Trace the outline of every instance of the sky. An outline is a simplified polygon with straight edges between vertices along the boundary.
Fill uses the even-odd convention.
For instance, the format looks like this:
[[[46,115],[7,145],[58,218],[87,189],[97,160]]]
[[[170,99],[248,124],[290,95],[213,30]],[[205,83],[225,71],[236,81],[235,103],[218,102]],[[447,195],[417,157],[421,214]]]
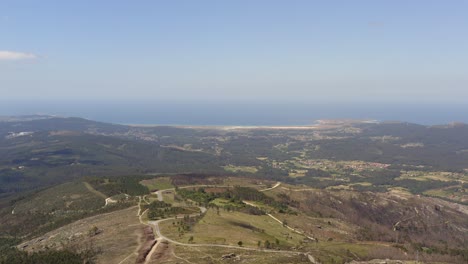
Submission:
[[[243,0],[229,1],[181,0],[159,1],[142,0],[136,1],[111,0],[49,1],[0,0],[0,101],[28,100],[33,101],[91,101],[183,101],[276,102],[423,102],[468,103],[468,1],[395,0],[309,1]]]

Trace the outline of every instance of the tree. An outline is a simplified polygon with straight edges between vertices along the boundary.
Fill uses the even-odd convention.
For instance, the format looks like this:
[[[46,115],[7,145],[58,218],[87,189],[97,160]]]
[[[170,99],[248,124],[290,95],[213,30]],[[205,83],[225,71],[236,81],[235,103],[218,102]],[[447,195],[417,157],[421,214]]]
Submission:
[[[188,240],[189,243],[192,243],[194,239],[193,235],[192,237],[191,235]]]
[[[271,245],[269,241],[267,240],[264,242],[265,248],[270,248]]]
[[[261,247],[261,241],[258,241],[257,244],[258,247]]]
[[[238,241],[237,245],[238,244],[241,248],[243,244],[243,242],[242,241]]]

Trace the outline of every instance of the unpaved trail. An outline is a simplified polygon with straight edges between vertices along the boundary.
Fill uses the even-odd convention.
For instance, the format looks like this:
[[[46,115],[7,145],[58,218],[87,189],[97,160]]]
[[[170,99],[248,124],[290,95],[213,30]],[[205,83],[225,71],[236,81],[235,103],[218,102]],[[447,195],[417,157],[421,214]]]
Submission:
[[[182,246],[195,247],[219,247],[224,248],[237,249],[251,251],[278,253],[305,254],[302,252],[293,251],[279,250],[275,250],[263,249],[243,247],[231,245],[209,244],[191,244],[179,242],[171,239],[163,235],[160,230],[159,223],[171,220],[178,219],[178,217],[173,217],[154,221],[149,221],[148,224],[152,225],[159,239],[163,239],[171,243]],[[199,207],[202,214],[208,210],[203,207]],[[189,215],[189,217],[195,217],[201,215],[198,213]],[[180,216],[181,219],[184,216]]]
[[[280,187],[281,182],[277,182],[275,185],[270,188],[265,188],[267,189],[259,190],[262,192],[271,190],[277,188],[279,185]]]
[[[149,205],[150,203],[147,199],[146,201],[147,195],[144,195],[143,198],[142,198],[145,203]]]
[[[160,190],[153,193],[157,195],[158,202],[159,201],[163,201],[163,199],[162,190]]]
[[[103,206],[107,206],[109,204],[113,203],[117,203],[117,201],[112,199],[112,198],[109,197],[105,199],[105,205]]]
[[[142,220],[142,216],[149,210],[147,208],[146,210],[142,212],[139,216],[139,220],[141,224],[145,225],[149,225],[150,224],[146,223]]]
[[[191,262],[188,260],[183,258],[176,255],[175,252],[172,252],[172,254],[175,258],[185,261],[185,262],[193,264],[193,262]]]
[[[83,182],[83,183],[89,191],[105,199],[105,203],[104,207],[112,203],[116,203],[119,202],[115,200],[110,197],[107,197],[106,195],[99,191],[95,189],[92,185],[87,182]]]
[[[172,218],[163,219],[155,221],[149,221],[148,223],[154,226],[157,236],[171,243],[182,246],[195,247],[219,247],[224,248],[237,249],[251,251],[265,252],[278,253],[305,254],[302,252],[293,251],[281,250],[275,250],[263,249],[244,247],[236,246],[232,245],[210,244],[192,244],[184,243],[176,241],[164,236],[161,232],[159,227],[159,223],[170,220],[174,220],[173,216]],[[194,215],[190,215],[190,217],[193,217],[200,214],[196,214]]]
[[[315,241],[316,239],[307,235],[303,232],[301,231],[284,224],[283,222],[271,214],[268,213],[267,216],[268,216],[285,227],[294,232],[298,234],[302,235],[311,240]],[[251,206],[259,208],[258,207],[258,206],[254,204],[247,201],[242,201],[246,204]]]
[[[142,212],[141,211],[141,203],[142,199],[141,196],[139,196],[138,209],[137,215],[136,215],[139,219],[140,224],[147,226],[149,225],[143,221],[142,217],[146,212],[148,209]],[[132,253],[128,255],[128,256],[118,263],[119,264],[124,264],[128,259],[134,255],[138,256],[138,253],[136,252],[132,252]],[[139,242],[139,244],[137,248],[137,251],[140,246],[141,246]],[[138,237],[138,241],[140,238],[140,234]],[[139,225],[138,223],[137,225]]]
[[[162,241],[166,241],[176,245],[191,247],[217,247],[222,248],[237,249],[241,250],[261,252],[278,253],[301,254],[306,254],[311,262],[319,264],[315,260],[313,256],[308,253],[295,251],[279,250],[264,249],[244,247],[236,246],[232,245],[210,244],[191,244],[179,242],[171,239],[167,237],[162,234],[160,228],[159,223],[171,220],[178,219],[178,216],[174,217],[167,218],[155,221],[148,221],[148,223],[143,223],[141,216],[148,210],[145,210],[139,217],[141,223],[147,225],[154,227],[153,229],[157,236],[158,241],[153,247],[150,252],[146,257],[146,263],[151,260],[151,258],[157,247]],[[172,190],[174,192],[175,188],[155,191],[154,194],[157,194],[159,202],[163,200],[162,192]],[[213,186],[220,187],[233,187],[231,186],[202,185],[195,185],[191,186],[178,187],[180,188],[209,187]],[[277,182],[273,187],[263,190],[270,190],[278,187],[282,182]],[[204,207],[199,207],[202,215],[208,210]],[[294,231],[307,237],[308,236],[292,228],[287,226],[290,229]],[[195,217],[200,215],[200,213],[190,214],[189,217]],[[282,222],[270,214],[267,214],[271,217],[280,223],[283,224]]]
[[[133,252],[124,259],[117,264],[122,264],[126,262],[128,259],[134,255],[139,255],[137,253]]]
[[[307,255],[307,256],[309,260],[311,263],[318,264],[318,263],[312,255],[308,254]]]
[[[138,252],[136,251],[128,255],[128,256],[118,263],[119,264],[124,264],[130,257],[134,256],[138,257]],[[142,243],[140,242],[141,240],[142,235],[140,234],[138,234],[137,237],[138,245],[137,250],[139,249]],[[132,260],[132,264],[134,263]],[[139,225],[138,223],[137,225]]]
[[[140,217],[141,213],[141,196],[138,196],[139,200],[138,204],[138,208],[137,217]]]
[[[151,260],[151,258],[154,253],[159,245],[161,244],[162,240],[163,239],[158,239],[156,243],[153,246],[148,254],[145,259],[145,264],[149,263]]]

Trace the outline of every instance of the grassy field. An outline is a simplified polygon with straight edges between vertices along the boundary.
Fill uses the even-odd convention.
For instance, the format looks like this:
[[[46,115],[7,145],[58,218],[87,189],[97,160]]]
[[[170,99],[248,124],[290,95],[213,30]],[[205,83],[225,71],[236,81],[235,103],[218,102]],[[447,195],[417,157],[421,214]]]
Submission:
[[[442,198],[450,200],[461,203],[468,203],[468,189],[464,188],[461,186],[452,186],[450,187],[442,188],[438,189],[434,189],[424,192],[425,195]]]
[[[295,178],[298,177],[304,177],[306,175],[307,171],[308,170],[303,170],[297,169],[295,170],[291,170],[289,173],[289,177]]]
[[[176,205],[175,198],[174,200],[175,194],[174,192],[163,192],[163,200],[168,203],[175,205]]]
[[[209,210],[203,219],[197,223],[192,231],[180,235],[177,229],[177,220],[161,223],[161,229],[165,235],[181,242],[188,243],[190,237],[193,237],[193,244],[213,244],[236,245],[241,240],[244,247],[257,248],[263,248],[266,240],[270,241],[273,249],[294,250],[301,252],[310,252],[323,263],[342,263],[352,258],[366,258],[369,251],[380,248],[387,248],[388,245],[376,243],[350,242],[349,239],[352,235],[354,227],[336,219],[318,218],[306,218],[302,216],[296,216],[274,215],[280,219],[285,219],[291,227],[302,228],[318,238],[319,242],[304,240],[304,236],[297,234],[286,228],[268,216],[252,216],[237,212],[229,212],[221,211],[219,216],[214,210]],[[309,261],[296,255],[269,253],[268,257],[262,252],[247,252],[237,251],[244,263],[279,263],[277,258],[284,258],[284,263],[305,263]],[[209,249],[204,247],[199,248],[177,247],[175,253],[179,257],[191,261],[198,256],[210,256],[206,260],[214,261],[209,263],[218,263],[221,252],[235,252],[236,250]],[[261,241],[261,247],[258,246],[258,241]],[[194,263],[205,263],[197,261]]]
[[[210,203],[217,205],[215,206],[219,206],[221,208],[225,207],[225,206],[240,207],[240,205],[235,203],[233,203],[228,200],[220,198],[218,198],[214,200]]]
[[[432,180],[445,181],[453,181],[468,182],[468,177],[466,174],[462,173],[444,172],[442,171],[432,172],[410,171],[404,171],[398,179],[411,179],[421,181],[428,181]]]
[[[174,264],[177,263],[198,263],[202,264],[225,263],[250,263],[265,264],[288,263],[292,264],[299,263],[310,263],[310,262],[305,255],[286,253],[275,253],[252,251],[233,249],[206,247],[191,247],[175,246],[173,249],[172,258],[164,261],[164,263]],[[231,259],[222,260],[222,255],[235,254],[235,258]]]
[[[259,170],[256,167],[252,166],[240,166],[228,165],[223,167],[224,169],[225,170],[229,172],[235,172],[233,173],[242,172],[251,173],[255,173]]]
[[[381,247],[388,247],[384,245],[372,244],[365,244],[342,242],[326,242],[320,242],[315,244],[313,249],[311,249],[311,253],[319,259],[323,263],[342,263],[350,259],[350,258],[355,259],[365,258],[371,249]]]
[[[275,181],[265,180],[261,180],[249,178],[235,177],[226,177],[223,181],[223,185],[228,186],[248,186],[253,187],[258,189],[262,189],[266,187],[267,186],[271,186],[275,184],[276,183]]]
[[[230,245],[237,245],[240,240],[245,247],[258,247],[258,240],[263,246],[266,239],[271,243],[273,247],[289,248],[299,245],[304,237],[300,235],[293,233],[271,218],[265,215],[261,216],[250,215],[238,212],[229,212],[222,210],[217,214],[216,210],[210,209],[206,214],[196,225],[193,230],[181,235],[179,234],[177,224],[171,224],[175,221],[168,221],[161,224],[161,228],[166,236],[170,237],[182,242],[187,242],[192,235],[195,243],[212,243]],[[275,244],[277,239],[280,244]]]
[[[155,190],[160,190],[174,188],[169,177],[161,177],[157,178],[151,179],[141,181],[140,183],[148,188],[150,191]]]

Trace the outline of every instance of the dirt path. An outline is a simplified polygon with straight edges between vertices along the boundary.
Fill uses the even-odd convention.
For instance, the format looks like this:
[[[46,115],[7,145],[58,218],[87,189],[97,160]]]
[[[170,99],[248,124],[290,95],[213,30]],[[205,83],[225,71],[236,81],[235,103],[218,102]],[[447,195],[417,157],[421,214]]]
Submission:
[[[99,191],[95,189],[92,185],[87,182],[83,182],[83,183],[89,191],[105,199],[105,203],[104,207],[112,203],[116,203],[119,202],[115,200],[110,197],[107,197],[106,195]]]
[[[147,226],[149,226],[148,224],[143,221],[142,217],[146,212],[148,209],[144,210],[146,211],[141,212],[141,206],[142,198],[143,197],[139,196],[138,209],[137,215],[136,215],[139,219],[140,224]],[[118,263],[119,264],[123,264],[131,257],[135,255],[138,256],[138,253],[136,252],[132,252],[132,253],[128,255],[128,256]],[[137,249],[141,246],[140,242],[137,248]],[[154,246],[153,247],[154,249]],[[146,261],[145,262],[146,264]]]
[[[307,235],[303,232],[301,231],[284,224],[283,222],[271,214],[268,213],[267,216],[268,216],[285,227],[294,232],[298,234],[302,235],[311,240],[315,241],[316,239]],[[246,201],[242,201],[246,204],[251,206],[259,208],[258,207],[258,206],[252,203]]]
[[[185,262],[193,264],[193,263],[186,259],[182,258],[178,256],[173,252],[172,253],[172,254],[175,258],[185,261]]]
[[[151,258],[154,253],[159,245],[161,244],[162,240],[163,239],[158,239],[156,243],[153,246],[148,254],[145,259],[145,264],[149,263],[151,260]]]
[[[141,213],[141,196],[138,196],[139,200],[138,204],[138,208],[137,217],[140,217]]]
[[[146,223],[142,220],[142,216],[149,210],[147,208],[146,210],[142,212],[139,216],[139,220],[141,224],[145,225],[149,225],[150,224]]]
[[[303,252],[292,251],[280,250],[275,250],[263,249],[243,247],[230,245],[210,244],[191,244],[179,242],[171,239],[163,235],[160,230],[159,223],[171,220],[178,219],[178,217],[173,217],[154,221],[150,221],[147,223],[153,226],[157,236],[161,239],[163,239],[171,243],[182,246],[195,247],[218,247],[236,249],[262,252],[281,253],[304,254]],[[199,207],[201,211],[201,213],[205,213],[207,209],[203,207]],[[189,217],[194,217],[199,216],[199,213],[189,215]],[[182,216],[179,217],[182,218]]]
[[[144,195],[142,198],[145,203],[149,205],[150,203],[147,199],[146,201],[147,195]]]
[[[124,261],[126,261],[131,257],[134,255],[139,255],[137,253],[133,252],[124,259],[117,264],[122,264],[126,262]]]
[[[109,197],[105,199],[105,205],[103,206],[107,206],[109,204],[113,203],[117,203],[117,201],[112,199],[112,198]]]
[[[110,197],[107,197],[106,195],[92,187],[92,185],[87,182],[83,182],[83,183],[89,191],[105,199],[105,203],[104,207],[112,203],[116,203],[119,202],[115,200]]]
[[[163,197],[161,189],[160,191],[153,192],[157,195],[158,202],[159,201],[163,201]]]
[[[267,189],[259,190],[262,192],[271,190],[277,188],[279,185],[280,187],[281,182],[277,182],[275,185],[270,188],[265,188]]]
[[[146,263],[151,260],[152,256],[160,242],[164,240],[176,245],[191,247],[214,247],[235,249],[260,252],[278,253],[301,254],[306,254],[311,262],[316,263],[314,258],[308,253],[304,252],[281,250],[276,250],[253,248],[236,246],[232,245],[208,244],[191,244],[179,242],[171,239],[167,237],[162,234],[160,228],[159,223],[166,221],[173,220],[178,218],[178,216],[159,220],[155,221],[148,221],[148,223],[144,223],[141,217],[146,211],[139,215],[140,223],[154,227],[153,231],[154,230],[158,238],[158,242],[155,244],[146,258]],[[157,194],[159,201],[163,201],[162,192],[170,190],[176,190],[173,188],[169,189],[161,190],[153,193]],[[179,187],[182,188],[204,187],[208,187],[211,185],[196,185],[194,186],[189,186]],[[282,183],[278,182],[272,187],[262,191],[269,190],[279,187],[278,186]],[[203,207],[199,207],[202,214],[208,210]],[[189,217],[195,217],[201,215],[199,213],[189,215]],[[282,222],[270,214],[268,215],[277,221],[282,224]],[[290,229],[296,232],[300,232],[292,228],[287,226]],[[299,233],[305,236],[308,237],[305,234]],[[216,187],[222,187],[221,185]]]
[[[173,216],[172,218],[163,219],[155,221],[149,221],[148,223],[154,226],[157,236],[171,243],[182,246],[195,247],[219,247],[224,248],[237,249],[251,251],[265,252],[276,253],[283,253],[300,254],[304,254],[306,253],[294,251],[278,250],[261,249],[255,248],[243,247],[231,245],[211,244],[191,244],[179,242],[171,239],[163,235],[160,230],[159,223],[166,221],[173,220],[174,220]],[[193,214],[195,215],[190,215],[190,217],[198,216],[200,214]]]

